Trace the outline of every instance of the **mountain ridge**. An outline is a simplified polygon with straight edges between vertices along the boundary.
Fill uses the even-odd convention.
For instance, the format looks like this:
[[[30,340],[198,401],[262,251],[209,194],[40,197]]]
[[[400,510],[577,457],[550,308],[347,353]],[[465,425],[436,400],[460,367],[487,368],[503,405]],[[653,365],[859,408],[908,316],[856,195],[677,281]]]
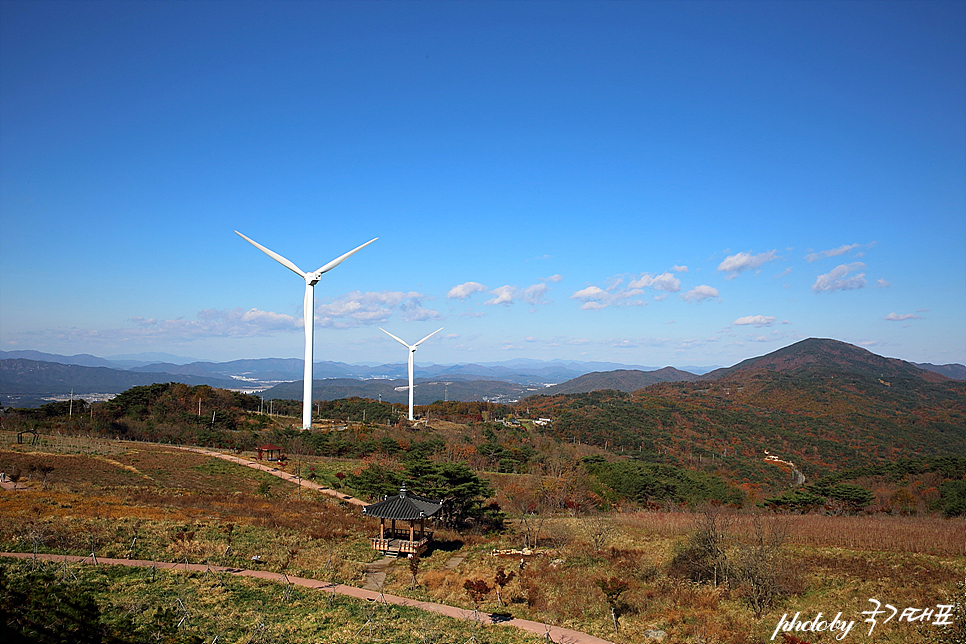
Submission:
[[[823,338],[807,338],[762,356],[746,359],[731,367],[714,370],[702,376],[702,380],[719,380],[744,372],[759,370],[782,372],[813,371],[818,369],[828,371],[842,371],[877,378],[919,378],[931,382],[940,382],[951,379],[941,374],[900,359],[880,356],[860,347],[838,340]]]
[[[613,363],[591,362],[513,360],[506,364],[428,365],[416,369],[419,399],[431,393],[425,382],[442,381],[436,400],[449,396],[451,400],[512,399],[536,394],[579,393],[609,389],[628,392],[662,383],[748,379],[756,371],[779,373],[830,372],[857,372],[865,377],[886,382],[897,377],[939,383],[966,373],[963,365],[920,365],[893,358],[887,358],[839,340],[810,338],[730,366],[699,375],[669,367],[658,369],[621,369],[580,373],[570,370],[584,365]],[[6,357],[10,355],[39,355],[40,352],[0,352],[0,395],[65,395],[73,389],[76,393],[116,393],[137,385],[174,381],[230,389],[256,390],[286,383],[301,383],[302,359],[260,358],[219,363],[197,362],[187,364],[159,363],[118,370],[103,365],[104,359],[84,354],[73,356],[52,356],[62,360],[88,363],[84,365]],[[364,383],[405,378],[405,363],[362,366],[336,362],[317,362],[315,399],[329,399],[339,391],[354,391],[349,395],[375,398],[385,391],[381,385]],[[352,387],[331,384],[332,378],[357,381]],[[286,388],[266,393],[280,398]]]
[[[660,382],[693,381],[699,379],[697,375],[670,367],[665,367],[660,369],[646,371],[638,370],[624,369],[601,372],[591,372],[557,385],[547,387],[542,393],[548,395],[586,393],[609,389],[626,392],[632,392]]]

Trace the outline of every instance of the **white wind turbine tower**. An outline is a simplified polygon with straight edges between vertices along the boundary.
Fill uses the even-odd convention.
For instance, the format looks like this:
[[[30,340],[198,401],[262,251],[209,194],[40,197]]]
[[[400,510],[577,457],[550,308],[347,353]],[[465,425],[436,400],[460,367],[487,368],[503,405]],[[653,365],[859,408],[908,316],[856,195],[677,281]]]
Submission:
[[[414,420],[413,408],[414,390],[414,354],[418,346],[435,334],[439,332],[442,328],[438,329],[412,345],[410,345],[398,337],[381,328],[379,329],[407,348],[409,351],[408,364],[409,386],[409,420]]]
[[[303,405],[302,427],[304,431],[312,428],[312,407],[314,323],[314,287],[322,275],[335,267],[355,253],[378,239],[373,239],[329,262],[314,272],[304,272],[289,260],[261,245],[237,231],[234,232],[271,257],[303,278],[305,282],[304,306],[304,329],[305,337],[304,360]]]

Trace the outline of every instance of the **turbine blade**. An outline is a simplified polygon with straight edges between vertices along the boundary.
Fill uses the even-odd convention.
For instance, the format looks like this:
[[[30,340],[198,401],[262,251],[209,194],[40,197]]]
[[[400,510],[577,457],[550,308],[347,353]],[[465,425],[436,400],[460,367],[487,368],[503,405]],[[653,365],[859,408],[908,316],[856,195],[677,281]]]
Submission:
[[[377,240],[379,238],[373,238],[373,239],[344,254],[341,256],[329,262],[316,271],[316,274],[321,274],[330,270],[361,249]]]
[[[442,330],[442,328],[440,328],[425,337],[417,342],[412,346],[417,346],[434,335],[435,334]]]
[[[401,344],[409,349],[413,348],[407,343],[398,337],[390,333],[384,329],[381,328],[379,329],[394,339]]]
[[[274,259],[300,276],[305,278],[305,273],[298,268],[294,263],[282,256],[254,241],[236,230],[235,232],[244,239]]]

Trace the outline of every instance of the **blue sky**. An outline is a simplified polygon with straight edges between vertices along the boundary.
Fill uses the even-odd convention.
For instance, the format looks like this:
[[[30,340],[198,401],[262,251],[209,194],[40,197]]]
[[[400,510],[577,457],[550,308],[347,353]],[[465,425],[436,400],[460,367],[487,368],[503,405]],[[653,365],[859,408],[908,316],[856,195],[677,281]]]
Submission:
[[[236,229],[310,271],[375,236],[380,239],[322,277],[316,289],[316,360],[363,362],[404,361],[406,352],[377,327],[413,341],[443,326],[416,354],[417,362],[459,363],[520,358],[600,360],[652,366],[729,365],[809,337],[834,338],[916,362],[966,363],[966,4],[959,2],[31,2],[0,0],[0,349],[112,355],[159,351],[208,360],[302,356],[302,280],[233,234]]]

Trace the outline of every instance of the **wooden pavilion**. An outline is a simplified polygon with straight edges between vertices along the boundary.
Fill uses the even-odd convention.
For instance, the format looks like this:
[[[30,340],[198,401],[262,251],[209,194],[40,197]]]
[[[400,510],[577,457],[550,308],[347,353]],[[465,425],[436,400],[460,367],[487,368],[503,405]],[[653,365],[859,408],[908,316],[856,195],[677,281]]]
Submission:
[[[415,555],[421,553],[432,539],[433,532],[425,530],[425,520],[432,518],[439,513],[443,505],[443,501],[436,501],[413,494],[403,485],[398,495],[387,497],[381,502],[366,506],[361,510],[364,515],[380,519],[380,531],[378,537],[371,537],[372,548],[388,555],[410,554]],[[397,522],[408,524],[408,529],[404,526],[397,526]]]

